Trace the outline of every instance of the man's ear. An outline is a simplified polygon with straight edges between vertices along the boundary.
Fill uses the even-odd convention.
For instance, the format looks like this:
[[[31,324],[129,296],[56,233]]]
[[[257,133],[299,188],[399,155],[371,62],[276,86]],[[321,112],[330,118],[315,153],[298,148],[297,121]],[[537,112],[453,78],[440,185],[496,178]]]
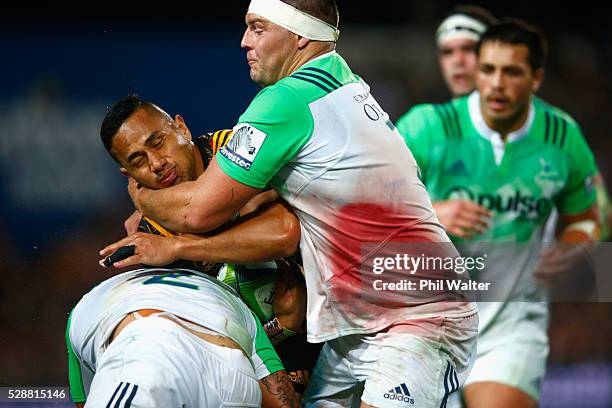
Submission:
[[[300,50],[304,48],[310,43],[310,39],[304,37],[298,36],[298,40],[297,45],[298,43],[298,49],[300,49]]]
[[[186,124],[184,119],[179,115],[177,114],[174,119],[175,123],[179,128],[185,136],[186,140],[190,141],[192,140],[192,136],[189,129]]]
[[[543,68],[538,68],[540,69],[535,70],[533,76],[534,76],[534,80],[532,84],[532,91],[533,93],[537,92],[540,88],[543,82],[545,73]]]
[[[120,167],[119,171],[120,171],[121,174],[127,177],[129,177],[129,175],[127,171],[124,167]]]

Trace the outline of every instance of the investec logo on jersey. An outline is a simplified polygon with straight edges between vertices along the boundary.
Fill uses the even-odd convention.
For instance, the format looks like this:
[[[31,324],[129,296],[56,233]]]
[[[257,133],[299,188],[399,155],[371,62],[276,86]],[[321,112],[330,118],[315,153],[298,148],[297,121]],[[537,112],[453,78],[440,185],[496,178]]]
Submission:
[[[220,152],[224,156],[229,160],[248,171],[263,144],[267,134],[255,128],[248,124],[239,124],[234,129],[234,133],[227,144]]]
[[[552,207],[552,203],[545,197],[538,198],[528,195],[523,195],[520,190],[516,190],[511,194],[488,194],[484,193],[478,194],[474,193],[466,187],[456,187],[449,190],[445,195],[447,199],[465,199],[476,203],[490,210],[496,211],[500,213],[515,212],[519,213],[530,219],[535,219],[547,215]]]

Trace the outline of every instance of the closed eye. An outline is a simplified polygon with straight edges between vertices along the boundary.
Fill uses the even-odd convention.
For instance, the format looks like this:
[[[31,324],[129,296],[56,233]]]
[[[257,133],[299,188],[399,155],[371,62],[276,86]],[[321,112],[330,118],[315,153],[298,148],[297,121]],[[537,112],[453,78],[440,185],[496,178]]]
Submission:
[[[159,136],[153,141],[152,145],[154,148],[158,148],[162,146],[164,142],[165,138],[163,136]]]
[[[144,158],[141,156],[139,156],[131,161],[131,166],[134,168],[139,168],[144,162]]]

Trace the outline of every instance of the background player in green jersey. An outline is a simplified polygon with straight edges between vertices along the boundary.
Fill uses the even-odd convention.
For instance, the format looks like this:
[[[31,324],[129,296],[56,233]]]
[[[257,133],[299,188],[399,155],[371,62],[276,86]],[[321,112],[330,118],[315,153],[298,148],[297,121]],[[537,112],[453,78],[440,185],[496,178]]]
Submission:
[[[476,75],[478,68],[478,61],[475,49],[477,44],[487,27],[498,21],[490,12],[480,7],[472,5],[459,5],[452,9],[447,16],[440,24],[436,32],[436,42],[438,50],[440,68],[447,87],[454,99],[472,93],[476,86]],[[470,237],[475,231],[482,231],[487,227],[486,220],[491,213],[484,207],[474,202],[463,199],[438,200],[432,203],[440,221],[445,227],[448,233],[461,237]]]
[[[442,75],[449,90],[454,97],[465,96],[473,91],[475,87],[475,78],[477,70],[477,59],[475,48],[477,43],[487,27],[496,22],[496,18],[488,11],[478,6],[470,5],[458,5],[452,9],[440,24],[436,33],[436,43],[438,50],[438,60]]]
[[[440,69],[448,89],[454,98],[469,95],[476,87],[476,73],[478,68],[475,47],[485,29],[497,20],[490,12],[478,6],[472,5],[458,5],[452,9],[440,24],[436,33],[436,42],[438,49]],[[433,206],[440,221],[446,228],[448,232],[460,237],[469,238],[475,233],[487,228],[486,219],[490,214],[486,209],[468,200],[460,199],[434,201]],[[604,180],[599,172],[594,177],[594,187],[597,193],[597,199],[601,217],[601,230],[600,239],[605,240],[609,239],[610,230],[609,226],[612,221],[612,211],[609,197]],[[554,234],[557,217],[556,212],[549,222],[549,230]],[[551,239],[548,235],[545,239]]]
[[[442,105],[419,105],[399,120],[398,127],[419,163],[423,180],[433,201],[466,198],[485,208],[487,212],[475,212],[475,220],[490,213],[490,221],[482,222],[482,228],[468,227],[470,234],[450,231],[457,242],[494,242],[517,243],[511,256],[504,247],[490,257],[484,279],[502,280],[518,289],[504,302],[482,304],[477,362],[466,383],[464,396],[469,407],[536,407],[548,349],[546,336],[547,312],[545,303],[527,301],[539,291],[535,283],[550,285],[565,271],[575,255],[573,250],[564,250],[559,246],[540,250],[544,225],[553,207],[559,210],[564,227],[560,241],[593,241],[598,238],[599,218],[593,179],[597,172],[593,157],[576,123],[566,114],[534,96],[543,81],[546,46],[542,35],[521,21],[506,21],[494,25],[483,35],[478,45],[479,69],[477,76],[477,92]]]

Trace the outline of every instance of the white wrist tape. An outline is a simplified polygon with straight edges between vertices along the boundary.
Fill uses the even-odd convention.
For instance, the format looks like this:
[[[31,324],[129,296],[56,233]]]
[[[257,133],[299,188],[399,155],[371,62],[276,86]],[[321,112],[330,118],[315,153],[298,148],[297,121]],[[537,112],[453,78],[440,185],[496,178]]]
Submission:
[[[339,36],[339,31],[333,26],[321,20],[303,12],[279,0],[252,0],[248,9],[248,13],[254,13],[300,36],[307,38],[311,40],[336,42]]]
[[[584,233],[588,236],[595,240],[598,239],[598,230],[599,232],[598,226],[596,222],[592,220],[585,220],[576,222],[570,224],[565,228],[564,232],[573,231],[579,231]]]

